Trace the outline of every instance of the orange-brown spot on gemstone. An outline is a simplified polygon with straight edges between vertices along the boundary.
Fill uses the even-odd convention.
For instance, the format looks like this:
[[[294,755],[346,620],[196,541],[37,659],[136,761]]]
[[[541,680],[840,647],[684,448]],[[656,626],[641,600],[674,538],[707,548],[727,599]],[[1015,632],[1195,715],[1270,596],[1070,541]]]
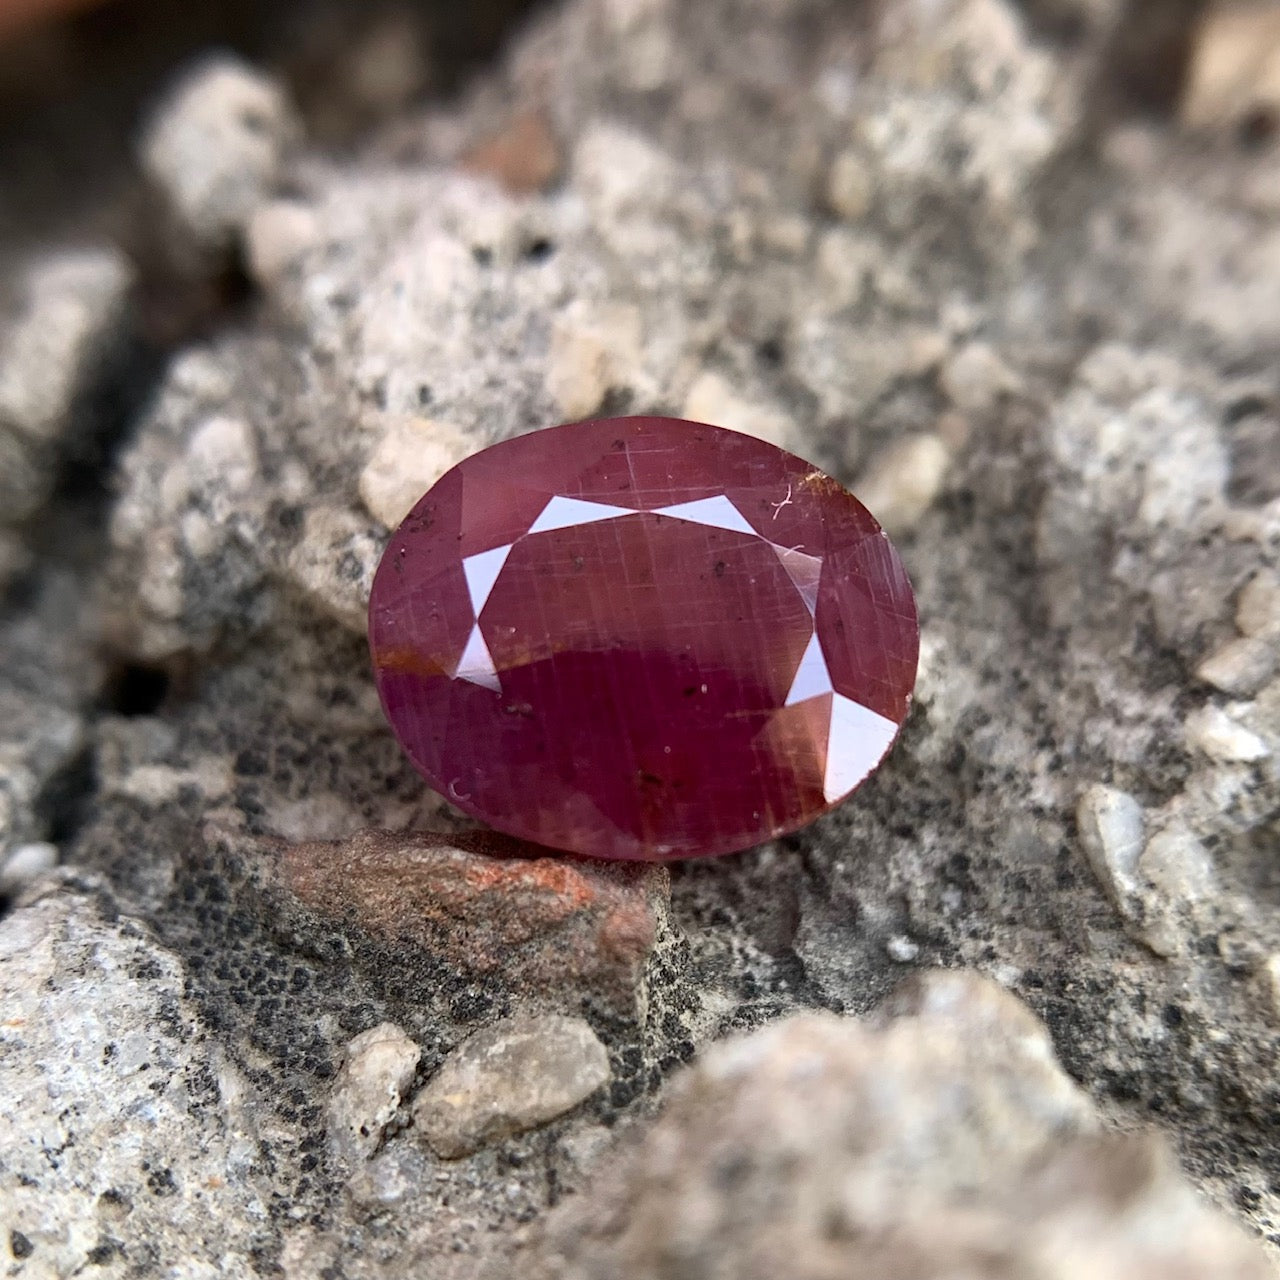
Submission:
[[[409,647],[400,647],[379,652],[375,657],[375,665],[380,670],[391,673],[413,675],[426,678],[452,674],[437,656],[424,653]]]

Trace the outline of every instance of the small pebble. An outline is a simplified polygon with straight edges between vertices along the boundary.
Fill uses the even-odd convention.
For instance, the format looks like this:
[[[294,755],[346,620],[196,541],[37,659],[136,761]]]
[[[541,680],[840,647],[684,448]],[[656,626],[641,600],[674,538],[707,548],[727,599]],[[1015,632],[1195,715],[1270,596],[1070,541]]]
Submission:
[[[940,375],[940,385],[950,400],[961,412],[972,415],[980,415],[991,411],[1001,396],[1015,389],[1018,381],[989,344],[981,342],[970,342],[944,362]]]
[[[917,944],[905,936],[893,936],[886,943],[886,951],[890,958],[896,962],[906,964],[914,961],[918,958],[920,949]]]
[[[545,386],[567,420],[585,418],[599,409],[610,389],[629,385],[641,358],[641,315],[638,308],[628,305],[607,306],[594,308],[575,303],[553,321]]]
[[[354,511],[337,507],[316,506],[309,510],[305,518],[302,537],[288,557],[287,570],[291,579],[324,610],[353,632],[364,634],[367,628],[367,607],[374,572],[383,547],[373,528]]]
[[[1197,678],[1225,693],[1236,696],[1251,696],[1264,686],[1277,669],[1277,646],[1257,636],[1244,635],[1230,640],[1206,658],[1196,670]]]
[[[20,442],[49,444],[71,427],[73,401],[124,333],[129,311],[129,295],[134,273],[125,255],[113,248],[81,248],[41,256],[22,272],[13,272],[10,283],[22,305],[15,322],[0,331],[0,435],[12,432]],[[9,510],[0,510],[0,520],[7,523],[15,514]]]
[[[611,1078],[606,1050],[585,1020],[558,1015],[508,1018],[474,1035],[453,1052],[416,1098],[412,1108],[415,1126],[437,1155],[452,1160],[470,1154],[489,1142],[542,1125],[577,1106]]]
[[[832,210],[843,218],[853,221],[863,218],[869,210],[874,192],[873,174],[867,159],[856,151],[848,150],[839,154],[832,164],[827,181],[827,199]]]
[[[1252,114],[1280,109],[1280,11],[1268,3],[1220,3],[1207,6],[1194,33],[1180,112],[1183,124],[1196,129],[1228,129],[1242,125]]]
[[[420,498],[452,467],[473,451],[475,441],[454,424],[420,417],[406,417],[393,420],[387,427],[360,476],[359,491],[366,508],[389,529],[396,528]]]
[[[249,273],[257,283],[265,288],[272,288],[317,244],[320,235],[318,219],[311,207],[296,201],[277,200],[263,205],[254,211],[246,226],[246,256]]]
[[[1262,965],[1262,976],[1264,987],[1272,1013],[1276,1022],[1280,1025],[1280,953],[1272,953]]]
[[[386,1127],[399,1108],[402,1096],[411,1083],[420,1058],[420,1049],[397,1024],[386,1022],[357,1035],[347,1045],[345,1059],[335,1079],[329,1102],[329,1136],[338,1152],[349,1159],[367,1160],[375,1153]]]
[[[795,449],[799,432],[795,424],[784,412],[738,396],[726,378],[714,371],[705,371],[693,383],[685,398],[682,416],[690,421],[711,423],[757,437],[784,449]]]
[[[1266,758],[1270,753],[1268,746],[1259,736],[1240,724],[1225,709],[1207,704],[1187,717],[1185,731],[1188,745],[1200,751],[1213,760],[1224,763],[1251,763]]]
[[[33,842],[15,847],[0,864],[0,896],[11,896],[33,879],[56,867],[59,857],[58,847],[49,842]]]
[[[1143,850],[1138,866],[1139,872],[1170,905],[1187,904],[1206,900],[1214,895],[1215,876],[1212,858],[1202,842],[1185,828],[1175,825],[1151,836]]]
[[[1082,846],[1095,875],[1112,900],[1123,909],[1126,897],[1135,891],[1137,863],[1143,847],[1144,815],[1141,805],[1128,793],[1102,784],[1095,784],[1085,789],[1077,805],[1077,823]]]
[[[1237,601],[1236,624],[1243,636],[1250,637],[1280,637],[1280,576],[1270,572],[1261,572],[1249,581],[1241,591]]]

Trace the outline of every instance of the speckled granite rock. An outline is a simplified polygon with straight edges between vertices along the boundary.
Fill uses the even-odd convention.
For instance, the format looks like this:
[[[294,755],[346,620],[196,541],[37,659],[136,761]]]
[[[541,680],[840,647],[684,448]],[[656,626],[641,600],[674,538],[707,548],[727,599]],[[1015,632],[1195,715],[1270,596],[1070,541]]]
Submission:
[[[891,998],[887,1012],[870,1024],[804,1014],[714,1048],[673,1083],[663,1113],[637,1147],[553,1216],[539,1258],[545,1280],[646,1280],[680,1274],[718,1280],[793,1277],[797,1280],[953,1277],[966,1280],[1032,1275],[1061,1280],[1205,1278],[1264,1280],[1273,1273],[1261,1250],[1238,1227],[1208,1210],[1178,1176],[1169,1152],[1149,1136],[1105,1134],[1084,1096],[1055,1063],[1047,1031],[998,985],[967,974],[934,973]]]
[[[0,1123],[0,1222],[4,1245],[25,1276],[66,1276],[91,1266],[110,1274],[179,1272],[195,1277],[250,1273],[271,1241],[273,1188],[256,1119],[262,1112],[257,1098],[182,995],[183,967],[133,920],[111,920],[83,889],[71,888],[41,898],[0,921],[0,1073],[6,1105]]]
[[[405,114],[340,162],[301,149],[255,185],[223,229],[254,275],[256,305],[205,342],[178,351],[120,455],[106,536],[62,613],[44,560],[4,615],[4,687],[18,690],[0,768],[12,844],[56,837],[65,861],[109,883],[104,900],[158,938],[176,993],[260,1101],[267,1214],[252,1266],[297,1275],[470,1277],[503,1266],[553,1202],[583,1186],[607,1126],[644,1123],[669,1074],[717,1037],[803,1010],[869,1013],[911,967],[965,967],[998,979],[1041,1015],[1064,1067],[1108,1117],[1164,1132],[1196,1185],[1268,1238],[1280,1236],[1277,1052],[1280,1047],[1280,696],[1276,591],[1280,547],[1280,386],[1276,380],[1280,152],[1108,116],[1109,34],[1132,20],[1126,5],[996,0],[909,1],[859,13],[829,0],[572,0],[540,17],[455,107]],[[325,853],[329,901],[340,901],[342,849],[394,853],[405,832],[463,830],[445,801],[426,795],[381,721],[361,634],[363,594],[397,504],[385,461],[409,440],[425,466],[577,412],[697,412],[790,444],[891,510],[922,609],[923,651],[917,706],[891,762],[846,807],[807,832],[730,860],[672,868],[670,893],[613,886],[654,928],[614,966],[566,966],[542,989],[472,965],[443,927],[380,935],[355,907],[341,920],[262,874],[264,851]],[[608,1050],[613,1081],[578,1112],[446,1168],[399,1131],[411,1121],[403,1098],[358,1170],[333,1155],[325,1119],[332,1079],[352,1038],[390,1020],[419,1047],[424,1080],[469,1033],[529,1010],[585,1017]],[[473,896],[461,935],[501,957],[512,924]],[[166,695],[125,707],[102,693],[102,653]],[[353,852],[352,899],[387,905],[399,882]],[[1187,1202],[1149,1167],[1129,1185],[1174,1223]],[[538,165],[521,178],[507,142],[537,118]],[[595,945],[608,908],[563,916]]]

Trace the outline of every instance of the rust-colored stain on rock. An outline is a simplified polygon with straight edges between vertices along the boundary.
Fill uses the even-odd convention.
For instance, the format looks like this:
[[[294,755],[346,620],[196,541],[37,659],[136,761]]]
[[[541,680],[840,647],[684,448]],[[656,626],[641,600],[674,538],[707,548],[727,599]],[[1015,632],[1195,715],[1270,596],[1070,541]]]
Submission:
[[[545,116],[535,110],[516,115],[502,131],[478,145],[461,158],[462,167],[472,172],[493,177],[509,192],[516,195],[530,195],[548,189],[559,177],[563,163],[560,148]]]
[[[353,925],[373,938],[426,951],[460,972],[501,978],[507,984],[550,996],[558,989],[593,989],[614,1001],[629,1002],[656,939],[658,920],[670,895],[668,873],[660,867],[604,863],[550,856],[538,847],[491,833],[435,834],[369,830],[345,840],[275,845],[277,881],[299,904],[348,927]]]

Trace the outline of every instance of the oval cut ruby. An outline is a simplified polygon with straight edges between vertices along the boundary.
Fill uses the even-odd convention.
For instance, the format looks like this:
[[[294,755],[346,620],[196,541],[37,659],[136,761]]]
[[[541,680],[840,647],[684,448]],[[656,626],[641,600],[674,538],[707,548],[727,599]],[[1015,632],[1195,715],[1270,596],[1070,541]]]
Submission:
[[[729,853],[801,827],[843,799],[878,766],[907,716],[916,671],[919,635],[914,596],[899,557],[875,519],[845,488],[804,461],[754,437],[674,418],[634,417],[567,424],[499,443],[461,462],[425,494],[392,537],[375,577],[370,605],[370,644],[377,683],[388,720],[417,770],[456,805],[500,831],[552,847],[601,858],[666,859]]]

